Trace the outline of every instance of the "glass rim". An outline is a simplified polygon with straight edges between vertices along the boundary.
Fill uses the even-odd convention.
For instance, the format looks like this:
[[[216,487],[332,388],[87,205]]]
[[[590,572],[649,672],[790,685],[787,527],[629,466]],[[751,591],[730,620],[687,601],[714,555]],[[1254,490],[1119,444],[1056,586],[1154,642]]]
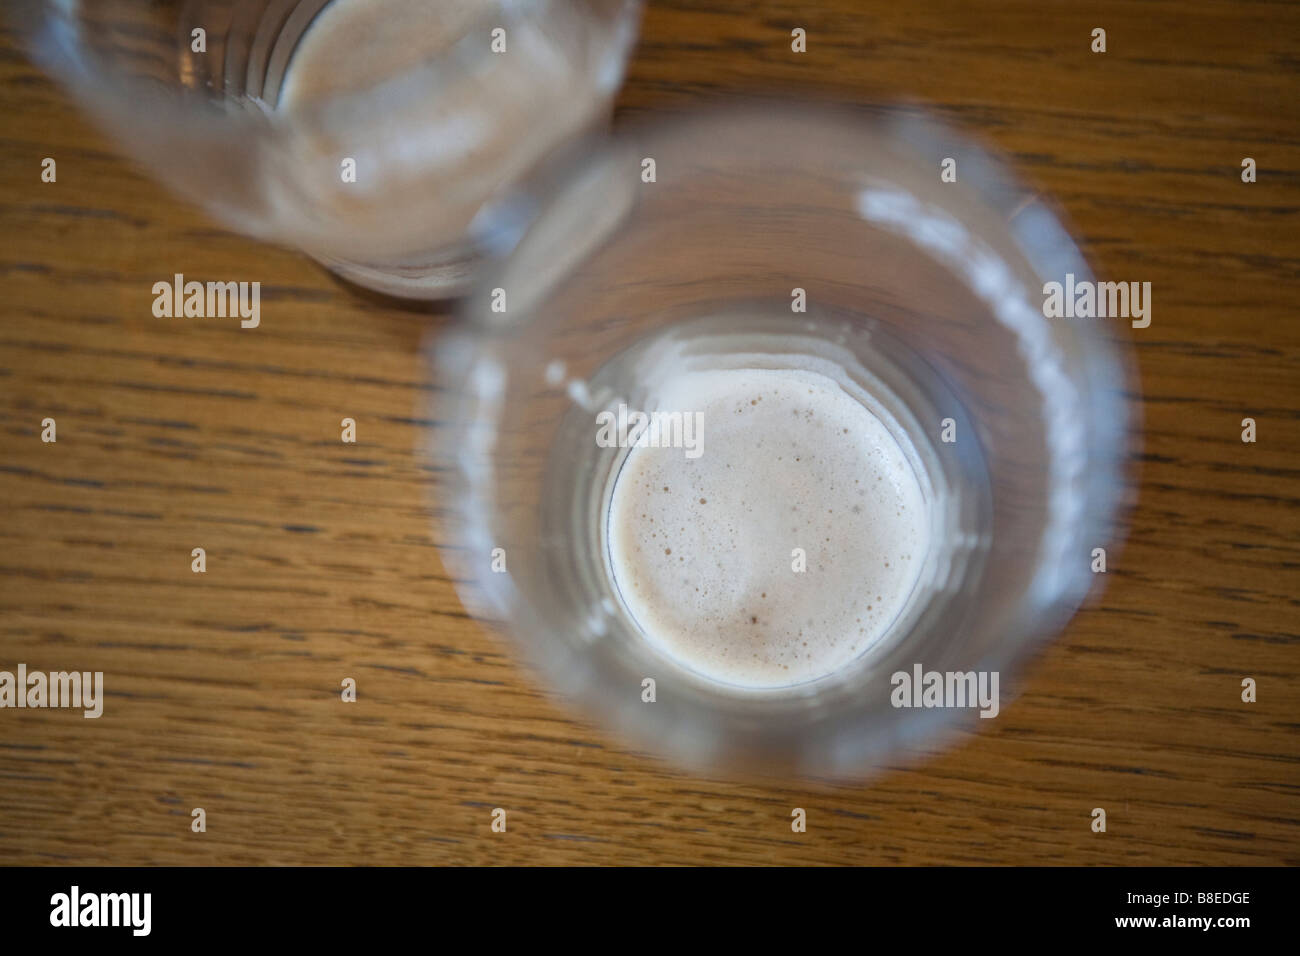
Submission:
[[[213,100],[177,100],[146,79],[121,75],[98,56],[87,58],[77,24],[70,22],[59,0],[14,0],[9,12],[32,60],[78,95],[98,104],[148,102],[151,120],[162,110],[162,122],[192,122],[197,110],[204,121],[218,122],[228,129],[264,129],[267,121],[292,115],[294,122],[321,123],[325,117],[341,112],[368,116],[377,97],[391,105],[394,94],[403,102],[426,96],[430,87],[474,72],[475,65],[483,62],[483,47],[493,28],[538,21],[562,6],[580,10],[584,0],[495,0],[492,9],[475,12],[472,28],[443,49],[359,89],[331,92],[277,116],[277,109],[262,102],[260,95],[238,94],[245,104],[259,103],[260,108],[235,111],[217,107]],[[624,59],[635,41],[642,0],[606,0],[622,25],[609,53]],[[332,0],[319,0],[319,6],[309,14],[301,35],[305,35],[314,20],[327,10]]]

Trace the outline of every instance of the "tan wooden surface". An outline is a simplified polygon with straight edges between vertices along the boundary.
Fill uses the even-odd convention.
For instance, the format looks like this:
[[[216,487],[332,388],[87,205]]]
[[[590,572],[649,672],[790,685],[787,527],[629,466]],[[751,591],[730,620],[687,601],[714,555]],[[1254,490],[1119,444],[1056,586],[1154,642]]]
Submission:
[[[1135,332],[1145,423],[1138,510],[1103,594],[1031,668],[1026,692],[981,733],[925,764],[863,785],[733,782],[681,774],[577,721],[461,610],[428,530],[437,489],[414,455],[427,379],[415,347],[433,318],[356,298],[302,256],[231,235],[173,198],[123,160],[19,53],[11,31],[0,48],[0,429],[0,666],[106,671],[106,714],[96,722],[69,711],[0,710],[0,863],[386,863],[1300,863],[1297,626],[1300,556],[1298,305],[1300,298],[1300,5],[1265,2],[815,2],[791,4],[706,0],[650,4],[622,103],[624,113],[675,110],[704,95],[787,89],[858,103],[919,102],[1010,154],[1025,177],[1060,200],[1100,276],[1153,282],[1153,325]],[[174,272],[263,282],[262,328],[250,333],[225,320],[153,318],[150,286]],[[43,156],[58,158],[58,184],[38,181]],[[808,30],[808,54],[789,53],[791,27]],[[342,416],[358,420],[358,444],[339,443]],[[509,833],[491,834],[489,812],[508,808]],[[1109,53],[1089,52],[1092,27],[1107,28]],[[207,548],[207,574],[190,573],[190,548]],[[340,703],[342,677],[358,679],[359,702]],[[1258,703],[1240,702],[1241,677],[1258,680]],[[807,808],[808,833],[790,832],[793,806]],[[1240,182],[1244,156],[1259,161],[1258,183]],[[57,418],[57,444],[39,440],[43,417]],[[1239,441],[1245,416],[1257,419],[1258,443]],[[1095,806],[1110,814],[1105,835],[1089,830]],[[191,808],[207,810],[207,833],[191,833]]]

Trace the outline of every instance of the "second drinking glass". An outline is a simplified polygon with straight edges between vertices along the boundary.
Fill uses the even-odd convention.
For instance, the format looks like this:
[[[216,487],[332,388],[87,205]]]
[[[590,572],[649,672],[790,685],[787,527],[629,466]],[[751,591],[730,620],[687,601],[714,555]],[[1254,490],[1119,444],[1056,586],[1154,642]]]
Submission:
[[[1074,244],[1049,209],[986,153],[912,112],[869,121],[853,111],[769,105],[650,125],[579,150],[572,163],[499,209],[495,232],[508,257],[486,275],[460,329],[433,344],[439,387],[431,451],[441,468],[445,557],[472,612],[503,625],[558,689],[638,745],[702,767],[743,766],[826,775],[861,775],[937,738],[938,731],[995,717],[1014,689],[1008,669],[1063,626],[1092,584],[1093,549],[1110,546],[1125,482],[1127,350],[1100,322],[1044,318],[1043,283],[1089,273]]]

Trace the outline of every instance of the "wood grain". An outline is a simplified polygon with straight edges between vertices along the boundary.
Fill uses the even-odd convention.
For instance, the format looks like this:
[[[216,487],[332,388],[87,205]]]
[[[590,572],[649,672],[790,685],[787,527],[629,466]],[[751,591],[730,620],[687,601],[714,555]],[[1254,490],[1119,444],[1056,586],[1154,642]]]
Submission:
[[[1105,592],[1031,668],[1026,692],[985,731],[927,762],[861,786],[712,779],[682,774],[579,722],[462,611],[429,533],[439,487],[415,454],[429,381],[416,349],[424,330],[442,320],[356,297],[302,256],[226,233],[118,157],[4,34],[0,186],[0,496],[0,666],[105,671],[106,716],[95,722],[68,711],[0,710],[0,862],[167,864],[982,863],[1300,864],[1297,619],[1300,572],[1300,396],[1296,304],[1300,296],[1300,5],[1268,2],[894,3],[835,0],[798,5],[712,0],[651,4],[621,102],[622,114],[672,111],[704,97],[780,90],[867,105],[919,102],[1010,155],[1023,176],[1061,202],[1098,274],[1153,282],[1153,325],[1130,333],[1140,362],[1143,433],[1138,502],[1124,552],[1112,559]],[[152,282],[175,273],[261,279],[264,321],[255,335],[223,320],[158,320],[150,314]],[[39,182],[41,157],[58,157],[58,184]],[[490,833],[491,807],[509,809],[509,833]],[[808,54],[789,53],[791,27],[808,30]],[[338,442],[341,417],[357,419],[358,444]],[[1089,53],[1092,27],[1107,28],[1109,53]],[[339,703],[342,677],[358,679],[358,703]],[[190,573],[190,548],[207,549],[207,574]],[[793,806],[808,809],[808,833],[790,833]],[[1241,677],[1258,680],[1258,703],[1240,702]],[[1108,833],[1091,833],[1089,812],[1107,807]],[[1258,160],[1258,183],[1240,182],[1242,157]],[[39,440],[44,416],[58,419],[57,444]],[[1242,444],[1240,420],[1256,418],[1259,442]],[[207,833],[190,832],[192,807],[206,808]]]

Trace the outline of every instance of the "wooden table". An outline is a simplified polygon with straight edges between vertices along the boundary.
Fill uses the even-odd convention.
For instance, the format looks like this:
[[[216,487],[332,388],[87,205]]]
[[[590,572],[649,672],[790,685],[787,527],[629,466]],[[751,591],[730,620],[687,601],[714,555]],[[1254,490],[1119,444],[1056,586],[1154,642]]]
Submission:
[[[0,416],[3,423],[0,667],[106,672],[105,716],[95,721],[66,710],[0,710],[0,862],[171,864],[957,863],[1300,864],[1297,626],[1300,585],[1300,387],[1297,383],[1300,204],[1300,5],[1262,2],[823,2],[795,5],[716,0],[706,4],[651,3],[622,101],[622,113],[679,109],[704,96],[782,89],[862,103],[916,101],[1010,154],[1025,177],[1061,201],[1099,276],[1153,282],[1153,324],[1130,333],[1139,358],[1145,426],[1138,501],[1126,549],[1110,563],[1106,591],[1031,668],[1026,692],[983,732],[923,765],[862,785],[736,782],[681,774],[579,722],[462,611],[430,537],[429,478],[414,454],[428,382],[415,347],[433,318],[355,297],[302,256],[226,233],[125,163],[4,35]],[[255,334],[226,321],[154,319],[151,283],[173,273],[261,278],[264,321]],[[38,181],[43,156],[58,157],[57,185]],[[491,808],[508,808],[508,833],[491,833]],[[338,441],[343,416],[358,421],[356,445]],[[789,52],[794,26],[808,30],[808,53]],[[358,703],[340,702],[340,680],[357,679]],[[790,810],[807,809],[808,833],[791,833]],[[1108,30],[1108,53],[1089,51],[1095,26]],[[191,548],[206,548],[207,573],[191,573]],[[1241,702],[1242,677],[1258,681],[1258,702]],[[40,441],[42,418],[57,419],[57,443]],[[1090,811],[1107,808],[1107,833],[1092,833]],[[1257,420],[1258,442],[1241,442],[1242,418]],[[1258,182],[1241,182],[1245,156],[1258,161]],[[206,833],[191,832],[194,807],[206,810]]]

